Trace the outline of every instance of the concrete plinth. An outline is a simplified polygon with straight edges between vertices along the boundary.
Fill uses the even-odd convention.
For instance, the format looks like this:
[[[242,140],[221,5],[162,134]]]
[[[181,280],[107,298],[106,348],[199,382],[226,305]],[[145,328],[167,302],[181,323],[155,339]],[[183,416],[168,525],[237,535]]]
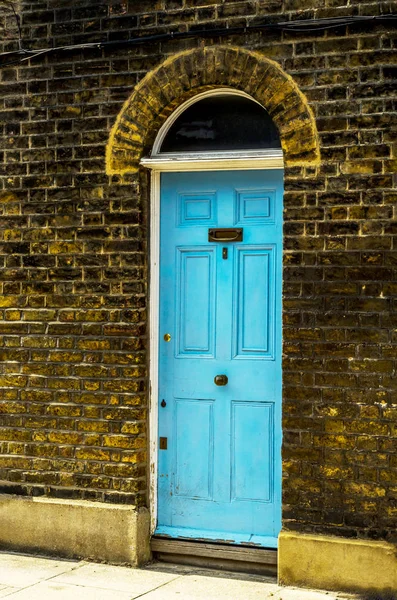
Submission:
[[[150,559],[149,533],[149,514],[146,509],[123,505],[112,505],[95,502],[0,495],[0,549],[46,553],[66,557],[83,558],[119,564],[142,565]]]
[[[397,590],[397,548],[392,544],[377,541],[365,540],[353,540],[329,536],[306,535],[287,532],[281,532],[279,539],[278,569],[280,585],[296,586],[331,590],[356,591],[378,590],[376,591]]]

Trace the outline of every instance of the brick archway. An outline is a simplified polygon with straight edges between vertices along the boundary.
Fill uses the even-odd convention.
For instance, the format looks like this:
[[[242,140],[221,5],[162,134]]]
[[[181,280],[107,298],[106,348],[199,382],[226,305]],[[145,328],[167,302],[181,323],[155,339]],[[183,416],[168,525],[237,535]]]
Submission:
[[[269,113],[279,130],[286,166],[317,166],[320,160],[318,136],[314,117],[306,99],[292,78],[275,62],[259,53],[236,47],[214,46],[186,51],[170,57],[143,78],[123,107],[112,129],[107,148],[106,166],[108,175],[132,173],[138,170],[141,157],[149,154],[159,129],[175,109],[188,99],[206,90],[228,87],[244,91],[260,103]]]

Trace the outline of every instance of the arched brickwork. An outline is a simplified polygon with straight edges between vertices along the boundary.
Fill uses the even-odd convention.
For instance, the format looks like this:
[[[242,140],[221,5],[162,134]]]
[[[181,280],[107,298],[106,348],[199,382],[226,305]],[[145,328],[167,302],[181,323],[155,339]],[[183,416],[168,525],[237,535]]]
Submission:
[[[181,104],[198,93],[219,87],[229,87],[246,92],[266,108],[279,130],[286,166],[314,166],[319,163],[320,155],[315,119],[305,97],[292,78],[275,62],[259,53],[236,47],[222,46],[213,46],[181,52],[167,59],[143,78],[125,104],[112,129],[107,149],[107,171],[108,175],[131,173],[137,171],[141,157],[149,153],[159,129],[172,112]]]

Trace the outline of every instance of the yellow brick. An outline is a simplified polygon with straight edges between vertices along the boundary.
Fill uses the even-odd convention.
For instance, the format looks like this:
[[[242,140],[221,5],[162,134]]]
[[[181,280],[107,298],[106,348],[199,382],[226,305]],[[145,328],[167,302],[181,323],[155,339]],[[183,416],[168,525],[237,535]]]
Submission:
[[[146,428],[144,423],[126,423],[122,426],[121,433],[128,434],[134,434],[136,435],[144,432]]]
[[[382,165],[381,161],[371,160],[357,160],[359,161],[354,161],[342,163],[341,168],[341,173],[352,174],[367,174],[378,173],[382,172]]]
[[[8,375],[6,376],[0,376],[0,388],[3,387],[16,387],[21,388],[26,387],[27,381],[27,377],[20,376],[16,375]]]
[[[31,437],[31,432],[24,430],[7,429],[4,427],[2,427],[1,432],[1,437],[2,441],[10,440],[13,441],[29,441]]]
[[[26,407],[24,404],[12,402],[4,403],[6,402],[0,402],[0,414],[12,414],[25,413],[26,411]]]
[[[74,242],[76,243],[68,242],[54,242],[49,244],[49,254],[74,254],[83,252],[83,243]]]
[[[25,448],[24,444],[13,442],[9,442],[7,445],[8,449],[8,453],[13,455],[17,454],[24,455],[25,453]]]
[[[83,355],[82,353],[72,352],[68,352],[56,351],[50,353],[50,360],[56,362],[54,361],[65,362],[81,362],[83,359]]]
[[[97,434],[92,433],[90,434],[85,435],[84,440],[84,444],[87,446],[97,446],[101,445],[101,436]]]
[[[95,391],[100,389],[101,387],[101,382],[99,381],[85,381],[83,384],[84,389],[88,391]]]
[[[101,433],[105,433],[109,431],[109,425],[107,422],[99,421],[79,421],[77,428],[79,431],[92,432]]]
[[[51,415],[62,416],[60,417],[66,416],[73,417],[80,416],[82,411],[81,408],[74,405],[66,405],[62,404],[58,405],[52,404],[46,408],[46,413]]]
[[[20,298],[19,296],[9,295],[0,295],[0,306],[1,308],[6,307],[15,307],[20,305]]]
[[[14,456],[13,457],[7,456],[0,456],[0,468],[9,469],[30,469],[32,465],[32,461],[28,459],[21,456],[20,457]]]
[[[357,497],[363,496],[370,497],[384,497],[386,494],[386,488],[378,486],[374,484],[364,483],[349,482],[345,482],[345,488],[350,494],[357,495]]]
[[[20,321],[21,319],[21,315],[22,315],[21,311],[15,310],[7,310],[5,313],[5,319],[8,321]]]
[[[110,452],[105,450],[99,449],[92,449],[80,448],[76,450],[76,458],[82,460],[110,461]]]
[[[82,339],[84,340],[79,340],[77,346],[79,349],[88,350],[98,350],[109,349],[110,347],[110,342],[107,340],[94,340]]]
[[[116,435],[110,436],[104,436],[103,440],[104,446],[108,447],[137,449],[142,447],[146,445],[146,440],[142,438],[132,438],[128,436]]]
[[[74,474],[70,473],[61,473],[60,472],[59,477],[58,485],[66,487],[72,487],[74,484]]]
[[[42,431],[32,432],[32,441],[41,442],[47,441],[47,433]]]
[[[81,435],[77,433],[51,432],[48,435],[48,439],[50,442],[62,444],[77,444],[81,442]]]
[[[38,322],[55,320],[56,314],[56,310],[28,310],[24,312],[24,320],[29,321],[38,321]]]
[[[18,197],[13,193],[7,191],[0,194],[0,204],[14,203],[18,203],[19,201]]]

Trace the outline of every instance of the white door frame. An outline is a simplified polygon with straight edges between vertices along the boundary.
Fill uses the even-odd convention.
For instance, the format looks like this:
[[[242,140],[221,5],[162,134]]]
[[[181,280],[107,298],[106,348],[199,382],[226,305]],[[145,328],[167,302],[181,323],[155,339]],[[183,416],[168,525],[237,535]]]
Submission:
[[[160,130],[154,144],[152,156],[141,160],[141,165],[151,170],[150,201],[150,223],[149,268],[150,273],[149,288],[149,444],[149,477],[150,535],[153,535],[157,525],[158,430],[158,398],[159,340],[159,296],[160,258],[160,180],[162,172],[213,171],[238,170],[283,169],[284,165],[282,151],[277,149],[257,151],[175,154],[160,153],[161,144],[171,126],[179,115],[192,103],[211,95],[218,95],[227,93],[246,97],[257,102],[247,94],[226,88],[219,88],[196,96],[180,106],[169,118]]]

